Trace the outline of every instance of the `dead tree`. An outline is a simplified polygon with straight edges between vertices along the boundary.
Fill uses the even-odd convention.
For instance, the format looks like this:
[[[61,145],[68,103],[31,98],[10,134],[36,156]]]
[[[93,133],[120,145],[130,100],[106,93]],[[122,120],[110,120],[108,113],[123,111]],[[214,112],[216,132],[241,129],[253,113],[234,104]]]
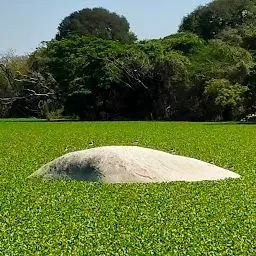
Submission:
[[[8,86],[5,89],[4,97],[0,97],[0,104],[6,108],[10,108],[19,102],[23,102],[27,104],[31,102],[37,103],[37,108],[42,116],[45,116],[45,112],[47,112],[47,108],[51,102],[57,101],[59,98],[57,90],[57,83],[51,74],[47,73],[44,76],[38,72],[30,71],[25,75],[20,73],[19,71],[16,71],[15,74],[10,70],[8,66],[8,62],[2,62],[0,65],[0,70],[4,75],[7,81]]]

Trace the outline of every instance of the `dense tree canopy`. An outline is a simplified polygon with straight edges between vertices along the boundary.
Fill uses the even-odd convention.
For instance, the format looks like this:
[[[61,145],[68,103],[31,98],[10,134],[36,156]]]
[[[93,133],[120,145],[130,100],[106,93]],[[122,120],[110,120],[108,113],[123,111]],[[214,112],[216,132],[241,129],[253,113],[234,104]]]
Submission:
[[[255,20],[256,10],[256,0],[215,0],[204,6],[200,6],[195,10],[184,18],[182,23],[180,26],[180,31],[189,31],[198,35],[207,40],[215,38],[217,35],[227,29],[234,29],[243,26],[256,24],[256,18]]]
[[[238,120],[256,111],[256,67],[255,63],[256,37],[255,0],[215,0],[205,6],[199,7],[184,19],[180,28],[181,32],[167,36],[162,39],[145,40],[134,42],[135,38],[129,30],[129,24],[125,18],[101,8],[87,9],[72,14],[63,20],[59,28],[59,33],[56,38],[40,47],[27,58],[14,57],[7,62],[0,63],[0,102],[6,102],[6,97],[17,100],[10,102],[11,109],[31,109],[31,106],[39,106],[41,111],[23,111],[23,113],[0,109],[1,114],[22,116],[26,113],[44,117],[57,115],[75,115],[84,120],[184,120],[202,121],[209,120]]]
[[[103,8],[94,8],[92,9],[86,8],[71,14],[64,19],[59,26],[58,30],[57,39],[72,35],[88,36],[92,37],[96,37],[109,40],[115,40],[124,43],[132,43],[137,39],[134,33],[130,32],[130,26],[126,18],[115,13],[113,13]]]
[[[142,41],[133,45],[125,45],[109,40],[79,36],[75,36],[49,42],[44,49],[40,49],[30,57],[33,66],[39,71],[41,66],[41,72],[50,72],[58,82],[59,87],[66,113],[79,115],[83,119],[117,119],[121,118],[138,119],[181,120],[199,120],[219,118],[227,107],[229,108],[228,119],[240,115],[239,111],[233,111],[240,104],[230,104],[229,100],[223,101],[221,105],[218,100],[221,94],[213,94],[210,85],[214,84],[220,90],[226,91],[226,95],[236,94],[233,99],[243,98],[247,87],[244,85],[254,64],[251,54],[247,51],[239,47],[233,46],[219,40],[213,40],[207,43],[195,35],[188,33],[179,33],[159,40]]]
[[[228,43],[232,45],[241,47],[251,51],[255,53],[256,49],[256,29],[255,25],[249,25],[245,26],[241,26],[233,29],[227,29],[218,34],[217,38]]]

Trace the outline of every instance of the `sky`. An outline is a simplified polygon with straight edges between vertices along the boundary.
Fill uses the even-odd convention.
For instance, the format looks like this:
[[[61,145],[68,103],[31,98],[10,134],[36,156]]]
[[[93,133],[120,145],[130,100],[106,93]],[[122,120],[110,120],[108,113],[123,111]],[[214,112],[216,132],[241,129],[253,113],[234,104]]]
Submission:
[[[51,40],[56,34],[59,23],[72,12],[80,10],[84,8],[103,7],[126,17],[130,24],[131,30],[136,33],[139,39],[143,39],[160,38],[176,32],[183,17],[199,6],[211,1],[209,0],[0,0],[0,30],[1,34],[0,43],[0,54],[12,49],[18,54],[23,54],[28,53],[36,49],[41,43],[39,42]]]

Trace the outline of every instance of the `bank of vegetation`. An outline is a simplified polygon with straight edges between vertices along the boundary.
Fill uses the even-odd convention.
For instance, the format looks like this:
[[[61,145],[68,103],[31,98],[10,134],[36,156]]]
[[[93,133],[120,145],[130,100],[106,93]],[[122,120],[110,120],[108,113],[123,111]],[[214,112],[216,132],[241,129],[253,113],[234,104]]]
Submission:
[[[256,29],[256,0],[215,0],[208,4],[197,8],[183,19],[177,33],[158,39],[139,41],[135,34],[131,32],[129,24],[126,18],[102,8],[86,9],[73,13],[64,19],[59,26],[57,36],[50,41],[44,43],[32,53],[26,56],[17,56],[9,52],[2,56],[0,67],[0,117],[27,117],[32,116],[45,118],[59,118],[63,116],[74,116],[84,120],[188,120],[193,121],[226,120],[238,120],[255,113],[256,101],[255,71]]]

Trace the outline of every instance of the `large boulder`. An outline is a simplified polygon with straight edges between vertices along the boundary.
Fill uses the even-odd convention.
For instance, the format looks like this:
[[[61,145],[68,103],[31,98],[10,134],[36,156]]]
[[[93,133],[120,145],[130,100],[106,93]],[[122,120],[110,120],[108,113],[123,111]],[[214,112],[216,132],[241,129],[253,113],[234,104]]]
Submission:
[[[184,181],[222,180],[228,178],[239,178],[239,175],[230,171],[199,160],[171,154],[161,151],[133,146],[108,146],[73,152],[60,157],[48,163],[28,177],[36,177],[46,179],[65,179],[85,181],[99,181],[111,183],[144,182],[161,182]]]

